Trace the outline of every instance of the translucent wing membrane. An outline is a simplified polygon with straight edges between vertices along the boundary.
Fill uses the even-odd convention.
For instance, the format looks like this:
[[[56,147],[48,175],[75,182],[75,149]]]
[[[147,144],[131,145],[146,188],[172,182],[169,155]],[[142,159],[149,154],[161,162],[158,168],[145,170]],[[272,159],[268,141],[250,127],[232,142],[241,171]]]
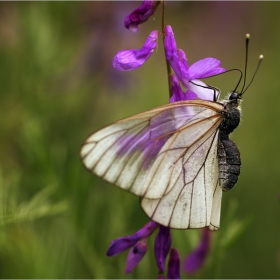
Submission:
[[[163,225],[173,228],[199,228],[208,226],[212,229],[219,229],[220,209],[222,189],[219,185],[218,172],[217,146],[218,136],[218,130],[209,130],[196,144],[187,149],[183,157],[180,158],[179,165],[183,167],[178,175],[173,179],[171,191],[164,195],[159,199],[153,199],[143,198],[141,202],[142,208],[151,219]],[[186,133],[183,130],[182,134]]]
[[[221,115],[222,105],[214,102],[198,100],[171,103],[117,122],[96,132],[86,139],[81,149],[82,160],[87,169],[106,180],[130,192],[142,197],[142,207],[149,217],[160,224],[176,228],[194,228],[213,224],[213,228],[218,227],[219,219],[219,212],[221,193],[218,184],[218,170],[217,155],[218,127],[221,121]]]

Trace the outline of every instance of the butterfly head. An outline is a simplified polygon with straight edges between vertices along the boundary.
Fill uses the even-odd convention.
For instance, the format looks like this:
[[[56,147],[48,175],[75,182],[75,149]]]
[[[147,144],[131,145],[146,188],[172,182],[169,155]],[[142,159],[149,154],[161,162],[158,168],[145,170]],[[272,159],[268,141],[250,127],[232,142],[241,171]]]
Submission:
[[[235,91],[231,91],[228,95],[228,103],[229,103],[233,105],[235,105],[235,107],[238,107],[239,106],[241,102],[242,96],[243,93],[240,93]]]
[[[242,93],[234,92],[235,91],[231,92],[230,91],[228,98],[230,100],[240,100],[242,96]]]
[[[236,91],[231,91],[228,95],[226,99],[222,102],[224,105],[225,110],[227,111],[233,108],[240,110],[240,105],[242,98],[242,93],[240,93]]]

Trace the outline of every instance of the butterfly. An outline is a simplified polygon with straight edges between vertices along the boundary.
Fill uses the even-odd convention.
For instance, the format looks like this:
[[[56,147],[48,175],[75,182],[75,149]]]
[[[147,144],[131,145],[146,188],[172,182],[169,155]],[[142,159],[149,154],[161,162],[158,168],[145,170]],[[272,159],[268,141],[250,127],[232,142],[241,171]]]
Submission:
[[[118,121],[90,135],[81,146],[80,155],[84,166],[91,172],[105,180],[141,198],[141,207],[150,219],[164,226],[178,229],[199,228],[207,226],[213,230],[218,229],[220,224],[220,214],[222,191],[228,191],[236,184],[240,171],[241,160],[239,150],[233,141],[229,138],[229,134],[238,126],[240,119],[240,105],[242,93],[232,92],[227,99],[222,101],[192,100],[174,102]]]

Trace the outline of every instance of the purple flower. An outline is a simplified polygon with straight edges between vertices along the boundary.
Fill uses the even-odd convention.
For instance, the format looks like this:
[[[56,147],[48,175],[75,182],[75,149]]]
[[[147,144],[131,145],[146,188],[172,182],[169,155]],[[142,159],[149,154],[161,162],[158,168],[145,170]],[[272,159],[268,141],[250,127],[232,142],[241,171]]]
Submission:
[[[142,239],[146,238],[151,235],[156,228],[157,227],[157,223],[151,221],[148,223],[141,229],[134,234],[130,236],[127,236],[116,239],[112,241],[107,251],[107,256],[113,256],[120,253],[133,246],[139,241]]]
[[[192,100],[196,98],[198,96],[192,91],[188,90],[185,92],[183,91],[181,87],[178,79],[176,75],[172,74],[171,74],[169,78],[170,79],[171,91],[173,94],[171,98],[170,99],[170,103],[178,101],[187,100]]]
[[[133,235],[119,238],[112,241],[107,252],[107,256],[113,256],[117,254],[122,252],[131,247],[131,248],[128,254],[126,266],[125,271],[127,274],[132,272],[137,264],[140,262],[145,255],[147,250],[147,242],[146,238],[150,236],[154,231],[157,227],[159,225],[151,220],[151,221]],[[166,227],[160,225],[158,234],[155,239],[154,250],[155,256],[159,271],[158,279],[163,279],[165,278],[163,274],[166,257],[170,253],[168,265],[168,279],[180,279],[180,259],[178,251],[174,248],[170,250],[171,246],[171,241],[170,228]]]
[[[119,70],[126,71],[133,70],[143,65],[148,58],[150,57],[154,50],[157,46],[158,38],[158,31],[154,29],[147,38],[142,48],[138,50],[122,50],[117,53],[113,60],[113,66],[114,68]]]
[[[152,16],[155,12],[157,8],[160,3],[160,1],[143,1],[141,5],[137,8],[130,14],[125,18],[124,23],[125,27],[133,31],[133,32],[137,32],[138,30],[138,25],[148,20],[150,16]]]
[[[187,273],[192,274],[196,273],[203,265],[206,259],[209,250],[210,236],[210,230],[208,227],[204,227],[202,235],[201,242],[197,248],[189,254],[185,261],[184,265],[184,269]]]
[[[170,250],[171,246],[171,241],[170,228],[166,227],[160,225],[158,234],[157,235],[155,239],[154,250],[156,260],[159,271],[164,271],[165,261],[168,254]]]
[[[213,96],[214,90],[209,88],[203,88],[208,86],[199,80],[198,79],[206,78],[215,75],[222,73],[226,71],[226,69],[220,67],[221,63],[220,61],[214,58],[205,58],[198,61],[189,67],[187,59],[185,54],[183,50],[178,50],[174,36],[171,26],[167,25],[164,31],[164,43],[166,58],[169,63],[173,69],[178,78],[182,84],[186,88],[186,92],[178,93],[177,86],[175,86],[175,92],[172,91],[173,95],[170,101],[171,102],[182,100],[188,100],[198,98],[206,100],[213,100]]]
[[[168,279],[180,279],[180,257],[178,251],[174,248],[172,248],[170,252],[170,255],[168,265]]]
[[[141,239],[143,240],[138,241],[130,250],[128,255],[127,262],[126,266],[125,271],[126,274],[131,273],[137,264],[141,261],[145,254],[147,250],[147,243],[146,239]]]

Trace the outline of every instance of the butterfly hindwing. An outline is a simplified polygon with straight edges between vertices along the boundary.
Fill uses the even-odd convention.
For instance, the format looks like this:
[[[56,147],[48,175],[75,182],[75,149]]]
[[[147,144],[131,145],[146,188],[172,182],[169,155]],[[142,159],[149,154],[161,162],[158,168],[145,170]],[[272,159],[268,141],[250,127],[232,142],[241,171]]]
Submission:
[[[219,214],[220,201],[221,195],[221,188],[219,187],[217,153],[218,129],[211,129],[196,143],[197,147],[191,146],[180,159],[180,165],[184,167],[174,181],[171,190],[159,199],[149,199],[144,197],[141,202],[141,206],[148,216],[155,221],[163,225],[173,228],[198,228],[206,226],[211,226],[213,223],[213,228],[219,228],[219,216],[217,220],[217,214]],[[186,136],[187,131],[183,131],[181,136]]]

